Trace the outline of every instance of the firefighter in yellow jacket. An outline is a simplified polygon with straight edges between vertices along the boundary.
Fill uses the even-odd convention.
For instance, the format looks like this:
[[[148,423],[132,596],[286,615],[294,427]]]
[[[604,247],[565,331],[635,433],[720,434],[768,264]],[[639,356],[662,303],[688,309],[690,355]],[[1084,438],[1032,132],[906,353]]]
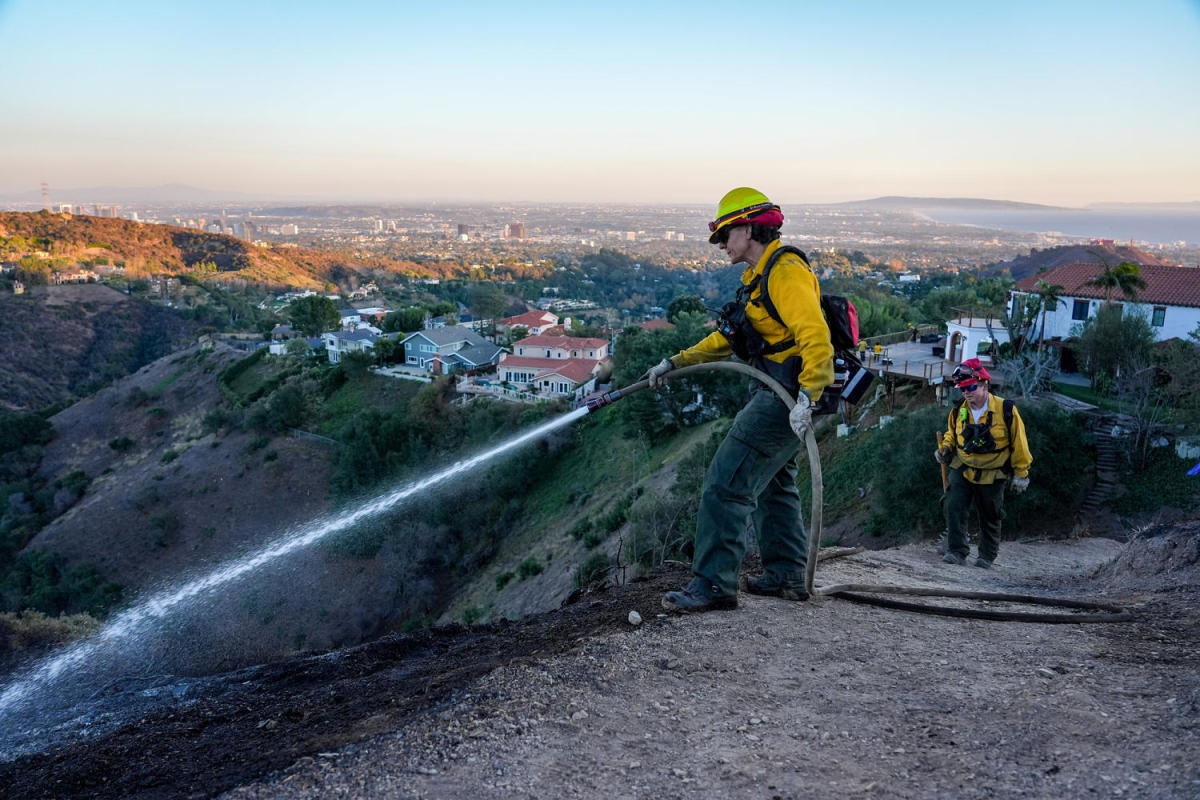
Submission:
[[[756,190],[743,187],[726,193],[710,226],[710,242],[724,249],[732,264],[746,263],[736,301],[725,305],[716,332],[652,368],[646,375],[653,388],[674,368],[738,357],[774,378],[797,399],[791,413],[780,398],[758,381],[751,381],[751,395],[711,462],[701,496],[692,568],[694,577],[686,587],[666,594],[662,604],[669,610],[689,612],[736,607],[739,573],[744,554],[743,533],[753,521],[765,572],[747,582],[747,592],[798,600],[806,599],[807,536],[800,514],[800,498],[796,483],[800,435],[809,424],[813,406],[833,379],[833,347],[820,304],[820,287],[801,251],[780,247],[779,230],[784,218],[781,209]]]
[[[1014,404],[989,392],[990,375],[977,358],[961,363],[951,378],[963,393],[964,400],[950,412],[940,448],[935,453],[935,460],[950,467],[944,506],[948,533],[947,552],[943,559],[947,563],[963,565],[969,555],[966,533],[969,509],[973,504],[978,512],[981,534],[975,567],[990,568],[998,553],[1006,483],[1015,495],[1028,489],[1032,460],[1022,420]]]

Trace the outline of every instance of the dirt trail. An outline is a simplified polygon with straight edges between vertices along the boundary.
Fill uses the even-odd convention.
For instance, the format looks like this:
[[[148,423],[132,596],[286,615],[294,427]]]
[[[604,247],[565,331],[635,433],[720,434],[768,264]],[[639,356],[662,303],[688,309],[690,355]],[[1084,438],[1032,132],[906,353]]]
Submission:
[[[960,620],[876,608],[833,599],[796,603],[744,595],[740,609],[688,617],[658,618],[658,598],[687,578],[681,569],[590,597],[559,612],[519,623],[380,640],[351,650],[244,671],[203,698],[152,713],[108,736],[0,765],[0,795],[18,797],[76,796],[277,798],[374,797],[988,797],[1195,797],[1200,794],[1200,654],[1200,524],[1190,523],[1168,534],[1123,545],[1106,539],[1004,545],[994,570],[942,565],[928,544],[856,555],[822,564],[817,583],[920,584],[1101,599],[1135,608],[1137,620],[1129,624],[1056,625]],[[634,629],[625,619],[636,608],[646,621]]]

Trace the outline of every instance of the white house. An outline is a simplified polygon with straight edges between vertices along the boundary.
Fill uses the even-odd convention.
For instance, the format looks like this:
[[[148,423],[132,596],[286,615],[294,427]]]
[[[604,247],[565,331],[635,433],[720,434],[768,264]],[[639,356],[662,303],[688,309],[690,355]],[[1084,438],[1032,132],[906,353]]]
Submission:
[[[578,358],[594,360],[600,360],[608,357],[610,343],[608,339],[544,335],[534,335],[517,341],[513,346],[513,355],[523,357],[553,359],[573,359]]]
[[[995,349],[1009,340],[1008,331],[1003,320],[998,318],[978,317],[967,314],[947,321],[947,336],[944,358],[957,363],[975,357],[986,363],[990,363]]]
[[[1150,324],[1157,341],[1186,337],[1200,326],[1200,268],[1186,267],[1140,266],[1141,276],[1148,286],[1138,293],[1136,300],[1131,300],[1118,290],[1113,293],[1113,302],[1130,312],[1142,314]],[[1066,339],[1072,336],[1076,326],[1095,316],[1105,297],[1104,289],[1086,284],[1104,272],[1099,264],[1068,264],[1027,277],[1017,282],[1011,295],[1009,309],[1010,316],[1017,315],[1036,292],[1038,282],[1061,286],[1060,301],[1056,309],[1046,309],[1044,339]],[[1041,330],[1039,320],[1034,334]]]
[[[609,341],[605,339],[542,335],[528,337],[515,343],[512,354],[502,354],[498,369],[499,379],[523,390],[553,397],[569,397],[581,399],[595,389],[596,383],[608,374],[610,364]]]
[[[505,332],[517,327],[525,328],[529,334],[534,335],[542,334],[548,329],[560,324],[560,317],[552,312],[544,311],[533,311],[516,316],[502,319],[495,321],[495,328],[497,332]]]
[[[373,349],[378,336],[369,330],[326,332],[322,336],[330,363],[339,363],[343,354],[351,352],[365,352]]]

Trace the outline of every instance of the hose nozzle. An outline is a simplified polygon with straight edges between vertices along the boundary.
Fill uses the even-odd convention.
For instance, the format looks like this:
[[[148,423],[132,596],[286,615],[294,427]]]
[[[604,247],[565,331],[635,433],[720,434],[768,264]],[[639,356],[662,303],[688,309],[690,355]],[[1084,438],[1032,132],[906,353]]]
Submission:
[[[604,394],[599,397],[588,401],[586,405],[589,413],[592,413],[619,400],[623,396],[621,390],[614,390]]]

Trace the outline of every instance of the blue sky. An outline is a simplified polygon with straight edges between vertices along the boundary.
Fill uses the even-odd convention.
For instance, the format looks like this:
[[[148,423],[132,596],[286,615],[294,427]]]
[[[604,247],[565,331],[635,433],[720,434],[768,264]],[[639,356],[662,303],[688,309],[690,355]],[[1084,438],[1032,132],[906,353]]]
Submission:
[[[780,202],[832,202],[890,194],[981,197],[1072,205],[1109,201],[1200,201],[1200,1],[942,3],[869,2],[772,4],[688,3],[553,3],[213,2],[202,3],[0,0],[0,191],[28,191],[45,179],[52,187],[188,185],[260,195],[350,199],[711,203],[732,185],[758,186]]]

